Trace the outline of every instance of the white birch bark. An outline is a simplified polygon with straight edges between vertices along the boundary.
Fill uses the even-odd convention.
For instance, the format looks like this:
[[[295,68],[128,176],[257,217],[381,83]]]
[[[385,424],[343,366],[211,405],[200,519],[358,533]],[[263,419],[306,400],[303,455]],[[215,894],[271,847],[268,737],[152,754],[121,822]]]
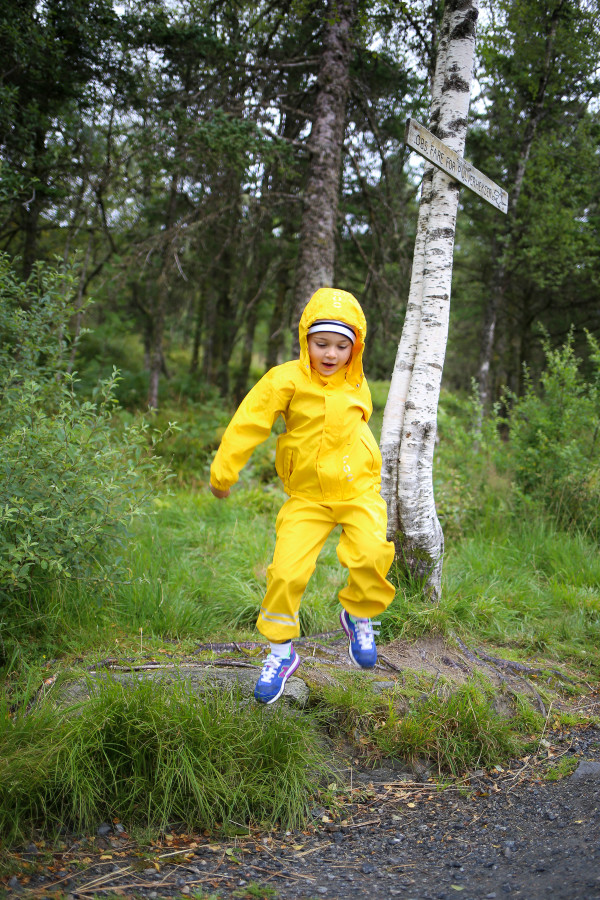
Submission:
[[[418,233],[413,276],[417,282],[410,294],[414,301],[403,330],[382,432],[382,447],[386,455],[383,492],[389,504],[389,535],[405,568],[421,582],[432,599],[439,598],[444,543],[442,530],[436,512],[433,488],[433,459],[437,429],[437,411],[448,330],[454,239],[459,185],[443,172],[435,169],[432,178],[430,195],[425,194],[426,210],[423,214],[423,234]],[[440,92],[432,101],[432,111],[439,112],[431,130],[462,157],[464,150],[474,55],[478,0],[450,0],[445,9],[442,33],[448,37],[439,79],[436,69],[435,90]],[[394,464],[397,459],[397,488],[393,490]]]
[[[398,349],[383,418],[380,446],[382,457],[382,496],[386,499],[388,511],[388,536],[395,535],[400,528],[398,498],[398,477],[399,447],[404,419],[405,405],[411,378],[418,341],[423,296],[426,243],[434,166],[426,161],[423,176],[412,266],[410,287],[402,333]],[[435,71],[432,86],[432,101],[428,129],[434,129],[439,119],[440,103],[445,73],[448,27],[441,32],[437,54]]]

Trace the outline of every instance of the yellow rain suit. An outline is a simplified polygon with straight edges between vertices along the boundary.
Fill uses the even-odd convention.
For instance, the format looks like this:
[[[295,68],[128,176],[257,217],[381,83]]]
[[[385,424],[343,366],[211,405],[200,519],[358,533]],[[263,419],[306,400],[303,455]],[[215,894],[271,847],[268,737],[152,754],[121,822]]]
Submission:
[[[299,325],[300,358],[270,369],[244,399],[227,428],[211,468],[211,485],[224,492],[236,482],[239,474],[255,447],[267,438],[277,417],[283,415],[287,431],[277,439],[276,468],[289,498],[277,515],[275,556],[267,572],[267,589],[257,622],[257,629],[271,641],[287,641],[299,635],[299,610],[301,598],[326,539],[336,525],[343,526],[337,552],[339,560],[349,571],[348,583],[338,595],[342,606],[352,615],[371,618],[382,612],[392,601],[395,588],[385,579],[394,555],[393,545],[386,540],[387,510],[380,493],[381,453],[367,423],[372,413],[371,395],[361,366],[367,324],[360,305],[351,293],[324,287],[315,293],[305,308]],[[342,321],[352,326],[357,336],[348,365],[331,376],[322,376],[311,367],[306,336],[310,325],[321,319]]]

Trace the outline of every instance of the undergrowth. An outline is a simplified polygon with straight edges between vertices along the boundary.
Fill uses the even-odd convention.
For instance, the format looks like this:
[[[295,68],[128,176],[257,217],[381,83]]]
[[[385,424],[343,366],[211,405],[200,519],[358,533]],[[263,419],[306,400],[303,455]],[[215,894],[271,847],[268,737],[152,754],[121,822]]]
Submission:
[[[494,708],[494,689],[490,683],[479,677],[457,687],[442,680],[433,688],[415,678],[415,683],[396,687],[382,694],[373,693],[368,681],[352,672],[339,678],[339,683],[322,685],[313,690],[312,697],[319,717],[332,737],[344,737],[367,762],[385,757],[412,763],[419,760],[433,764],[440,774],[447,773],[457,775],[473,768],[495,766],[519,755],[528,743],[531,735],[539,734],[544,724],[544,718],[533,709],[526,697],[516,697],[512,715],[509,719]]]
[[[159,828],[176,825],[213,832],[246,825],[297,827],[305,818],[306,806],[322,778],[326,778],[327,766],[309,718],[295,719],[283,707],[265,709],[242,699],[235,692],[204,694],[200,703],[185,684],[159,691],[151,682],[126,687],[109,682],[100,686],[90,700],[59,715],[49,705],[12,719],[5,707],[0,718],[0,836],[9,842],[26,837],[36,827],[81,833],[115,817],[126,825]]]

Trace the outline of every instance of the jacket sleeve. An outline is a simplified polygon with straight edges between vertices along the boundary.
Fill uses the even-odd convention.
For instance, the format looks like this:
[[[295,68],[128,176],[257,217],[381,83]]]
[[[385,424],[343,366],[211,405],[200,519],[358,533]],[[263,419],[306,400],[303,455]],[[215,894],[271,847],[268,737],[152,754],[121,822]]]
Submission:
[[[293,390],[292,386],[282,385],[277,370],[279,366],[268,371],[245,397],[226,429],[211,467],[211,485],[219,490],[227,490],[238,481],[240,471],[246,463],[256,447],[267,439],[277,417],[287,409]]]

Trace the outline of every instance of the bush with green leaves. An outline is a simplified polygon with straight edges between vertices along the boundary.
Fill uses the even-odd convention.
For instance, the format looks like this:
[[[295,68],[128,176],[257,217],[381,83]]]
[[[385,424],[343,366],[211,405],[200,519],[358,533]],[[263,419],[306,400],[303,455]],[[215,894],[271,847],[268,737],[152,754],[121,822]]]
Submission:
[[[600,346],[589,334],[591,376],[587,378],[583,375],[581,360],[575,356],[571,334],[562,347],[553,350],[545,340],[546,367],[541,376],[541,383],[538,390],[528,376],[523,396],[507,395],[509,410],[506,419],[509,428],[511,453],[514,465],[516,483],[522,496],[536,499],[565,526],[573,525],[588,531],[596,537],[600,532],[600,476],[598,466],[600,450]]]
[[[69,325],[74,312],[71,274],[39,265],[26,283],[18,280],[6,256],[0,256],[0,533],[0,591],[6,615],[11,602],[56,579],[107,579],[119,559],[106,551],[122,539],[126,525],[140,511],[149,487],[148,475],[159,471],[145,423],[115,430],[112,425],[115,404],[114,395],[117,373],[99,384],[90,400],[77,395],[75,377],[68,372],[69,348]]]

